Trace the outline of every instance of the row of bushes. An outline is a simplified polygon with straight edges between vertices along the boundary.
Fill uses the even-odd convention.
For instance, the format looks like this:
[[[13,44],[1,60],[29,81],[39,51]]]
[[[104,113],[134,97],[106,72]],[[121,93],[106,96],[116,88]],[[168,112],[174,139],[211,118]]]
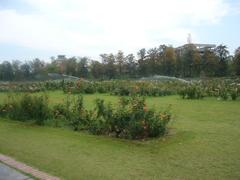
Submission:
[[[49,90],[62,90],[66,93],[84,93],[88,94],[99,93],[109,93],[113,95],[128,96],[134,94],[145,96],[164,96],[168,95],[175,94],[179,88],[184,86],[185,83],[180,81],[133,81],[121,80],[99,81],[89,81],[81,79],[77,81],[70,81],[66,80],[54,81],[34,82],[12,83],[0,83],[0,92],[12,91],[13,92],[37,92]]]
[[[168,110],[160,112],[157,112],[153,109],[148,109],[144,98],[136,96],[132,96],[128,98],[121,97],[117,106],[105,103],[104,100],[97,99],[95,103],[95,108],[91,110],[84,109],[82,96],[67,98],[64,103],[55,105],[54,107],[49,107],[48,99],[46,95],[36,96],[25,94],[26,95],[14,96],[10,96],[6,102],[0,105],[0,116],[7,117],[18,120],[25,121],[34,120],[37,124],[42,125],[66,126],[71,128],[76,131],[82,130],[86,130],[94,134],[101,135],[99,134],[113,136],[120,138],[135,139],[141,139],[151,137],[157,137],[165,134],[166,130],[166,126],[171,119],[171,115]]]
[[[187,86],[179,90],[179,92],[178,92],[180,96],[184,99],[201,99],[205,96],[204,91],[202,87],[198,85],[187,85]]]
[[[229,100],[227,99],[236,100],[239,96],[240,98],[240,84],[236,83],[228,83],[221,81],[223,82],[217,83],[212,82],[210,83],[202,82],[192,83],[187,85],[179,90],[178,93],[183,99],[201,99],[204,97],[216,97],[223,100]]]
[[[62,90],[66,93],[83,94],[104,93],[108,93],[112,95],[127,96],[135,95],[144,96],[163,96],[175,94],[179,94],[182,98],[187,99],[201,99],[204,97],[215,97],[220,98],[224,100],[230,99],[235,100],[240,96],[240,79],[236,78],[237,79],[218,79],[199,81],[194,81],[189,83],[180,81],[133,81],[121,80],[99,81],[88,81],[81,79],[77,81],[47,81],[43,82],[8,84],[0,83],[0,91],[9,91],[32,92],[36,92],[48,90]]]
[[[7,100],[4,104],[0,104],[0,116],[4,116],[3,117],[7,116],[12,119],[16,119],[22,121],[31,120],[35,120],[38,125],[42,125],[44,124],[44,120],[48,119],[50,114],[50,109],[48,105],[48,97],[43,95],[41,96],[31,96],[27,94],[20,96],[8,96]]]
[[[156,81],[122,81],[118,80],[114,81],[104,81],[92,82],[81,80],[74,82],[73,81],[69,82],[65,82],[65,83],[63,88],[64,92],[79,93],[83,93],[92,94],[97,92],[100,93],[109,93],[113,95],[127,96],[131,95],[150,96],[164,96],[174,94],[178,93],[177,92],[178,88],[183,87],[185,83],[178,81],[166,81],[162,82]]]
[[[35,92],[39,92],[49,90],[60,90],[63,88],[64,82],[63,80],[55,80],[57,81],[52,81],[34,82],[21,82],[11,83],[5,82],[0,83],[0,92],[28,92],[32,93]]]

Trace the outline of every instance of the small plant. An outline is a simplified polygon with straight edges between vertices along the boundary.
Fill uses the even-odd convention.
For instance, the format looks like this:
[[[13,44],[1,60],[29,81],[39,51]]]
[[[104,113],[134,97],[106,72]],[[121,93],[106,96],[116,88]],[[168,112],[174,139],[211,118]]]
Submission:
[[[226,88],[222,87],[219,92],[219,96],[224,100],[227,100],[228,98],[228,92]]]
[[[83,104],[83,98],[82,96],[78,96],[77,99],[74,100],[73,103],[72,107],[70,111],[70,115],[68,119],[70,125],[75,131],[83,129],[85,129],[85,125],[86,127],[88,123],[88,111],[84,109]]]
[[[58,104],[54,106],[52,110],[52,119],[53,123],[52,123],[55,127],[59,127],[64,126],[67,124],[67,119],[65,118],[70,116],[69,115],[68,108],[66,108],[65,104]]]
[[[230,93],[232,100],[236,100],[238,96],[238,89],[236,88],[232,88],[230,91]]]

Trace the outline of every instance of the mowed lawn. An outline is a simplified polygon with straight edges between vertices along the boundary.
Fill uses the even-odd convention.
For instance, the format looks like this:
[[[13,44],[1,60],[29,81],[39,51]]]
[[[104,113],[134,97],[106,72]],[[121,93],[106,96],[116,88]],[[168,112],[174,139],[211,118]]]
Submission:
[[[125,140],[101,136],[96,136],[81,132],[75,132],[66,129],[36,126],[14,121],[4,119],[0,119],[0,153],[11,156],[18,160],[65,179],[137,179],[240,179],[240,101],[219,101],[214,98],[208,98],[201,100],[183,100],[177,96],[170,96],[166,97],[147,97],[147,104],[160,110],[170,104],[172,104],[173,121],[169,125],[169,134],[165,137],[144,141],[135,141]],[[108,102],[116,103],[118,98],[115,96],[96,94],[98,95],[84,95],[84,100],[86,108],[92,108],[94,101],[97,97],[105,99]],[[48,93],[52,104],[63,101],[64,94],[59,91]],[[3,102],[6,94],[0,92],[0,102]]]

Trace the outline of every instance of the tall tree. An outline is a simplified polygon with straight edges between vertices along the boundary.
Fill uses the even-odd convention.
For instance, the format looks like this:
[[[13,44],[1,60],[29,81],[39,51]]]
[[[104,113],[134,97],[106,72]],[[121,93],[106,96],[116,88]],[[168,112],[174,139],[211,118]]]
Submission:
[[[78,63],[77,64],[76,75],[79,77],[87,78],[88,76],[88,72],[89,74],[88,69],[88,61],[89,61],[87,57],[84,57],[80,58]]]
[[[30,62],[31,70],[34,76],[35,75],[42,74],[44,72],[44,68],[45,64],[43,60],[42,62],[41,60],[37,58],[35,59],[34,60]]]
[[[119,77],[122,77],[124,73],[125,69],[124,70],[125,64],[125,60],[124,53],[123,52],[119,50],[115,57],[117,65],[117,69]]]
[[[198,77],[200,74],[202,66],[201,61],[201,57],[199,51],[196,49],[195,48],[193,55],[193,76]]]
[[[90,65],[90,69],[91,75],[94,77],[92,78],[99,79],[103,79],[104,77],[104,69],[103,64],[97,61],[92,61]]]
[[[157,48],[150,48],[147,52],[147,67],[146,65],[147,71],[146,69],[147,75],[153,75],[158,74],[158,69],[157,67],[158,63],[157,63],[158,61],[159,53]]]
[[[138,73],[140,76],[144,76],[147,74],[146,70],[147,72],[145,57],[146,59],[146,50],[147,49],[143,48],[137,52],[138,58]]]
[[[209,76],[215,76],[217,71],[218,65],[217,67],[218,63],[217,58],[214,52],[210,51],[209,49],[205,49],[204,52],[202,59],[203,71],[204,75]]]
[[[77,76],[76,69],[77,71],[77,59],[76,57],[73,57],[69,58],[65,60],[63,60],[64,72],[65,74],[73,76]]]
[[[228,71],[228,66],[227,59],[229,55],[229,50],[228,52],[227,46],[223,45],[220,45],[216,47],[215,50],[216,56],[218,57],[219,61],[218,66],[219,66],[217,71],[217,75],[220,76],[226,76]]]
[[[12,66],[10,62],[6,61],[5,61],[1,64],[0,69],[0,79],[8,81],[10,81],[14,79],[14,75]]]
[[[23,75],[24,79],[30,79],[31,77],[31,68],[29,64],[29,63],[26,62],[20,66],[20,69]]]
[[[137,66],[135,58],[133,54],[130,54],[126,56],[126,61],[127,65],[126,66],[126,70],[127,74],[131,77],[134,77],[136,75],[137,71]]]
[[[238,47],[235,51],[234,59],[233,62],[234,70],[236,75],[240,75],[240,47]]]
[[[107,78],[111,79],[116,78],[117,72],[115,64],[115,57],[112,53],[110,54],[101,54],[100,56],[102,59],[102,61],[104,65],[104,72]]]
[[[12,63],[12,67],[14,75],[14,79],[17,80],[21,80],[23,77],[23,75],[20,69],[21,62],[18,60],[13,60]]]
[[[192,77],[193,75],[194,60],[195,48],[196,48],[193,44],[189,44],[185,49],[183,53],[183,58],[182,56],[183,63],[182,61],[183,65],[182,67],[183,69],[183,76],[186,77]]]
[[[173,76],[174,76],[175,72],[176,60],[176,55],[173,47],[166,47],[164,50],[163,54],[163,58],[162,63],[164,75]]]

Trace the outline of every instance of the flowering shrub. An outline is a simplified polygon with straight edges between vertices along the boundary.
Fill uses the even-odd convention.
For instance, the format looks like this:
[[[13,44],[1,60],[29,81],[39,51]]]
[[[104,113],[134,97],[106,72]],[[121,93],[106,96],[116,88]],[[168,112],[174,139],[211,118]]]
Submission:
[[[182,82],[177,82],[167,81],[163,82],[153,81],[129,81],[125,80],[119,81],[121,80],[103,81],[97,81],[99,82],[91,81],[79,80],[75,82],[71,81],[72,82],[65,82],[64,87],[64,89],[63,87],[65,93],[71,92],[72,93],[85,93],[90,94],[98,92],[101,93],[109,93],[113,95],[125,96],[129,96],[135,94],[135,95],[150,96],[163,96],[167,95],[176,94],[177,90],[185,84]]]
[[[48,90],[55,90],[62,89],[64,84],[64,81],[45,81],[43,82],[21,82],[13,83],[0,83],[0,92],[30,92],[30,93],[43,91]]]
[[[229,79],[216,79],[212,80],[206,80],[202,81],[194,82],[183,87],[179,88],[178,93],[183,99],[200,99],[206,96],[212,97],[216,97],[219,99],[226,100],[230,99],[235,100],[240,96],[240,84],[239,79],[233,79],[235,80]]]
[[[28,94],[25,94],[19,97],[13,96],[12,96],[8,98],[8,102],[0,106],[1,114],[1,115],[10,117],[10,118],[23,121],[31,120],[35,120],[36,124],[43,125],[45,120],[49,118],[50,116],[50,110],[48,106],[48,100],[47,96],[41,95],[43,96],[32,96]]]
[[[83,99],[81,95],[76,98],[71,98],[68,96],[64,104],[58,104],[54,106],[52,111],[53,119],[55,123],[55,126],[59,126],[59,124],[61,121],[63,125],[67,125],[71,127],[74,131],[85,129],[86,129],[87,126],[89,121],[89,113],[83,106]]]
[[[206,96],[211,97],[217,97],[224,100],[230,99],[235,100],[240,96],[240,78],[230,79],[223,79],[217,78],[215,79],[195,81],[190,83],[186,81],[171,81],[143,80],[139,81],[129,80],[120,80],[98,81],[89,81],[82,79],[76,81],[70,80],[36,82],[16,83],[0,83],[0,92],[12,91],[15,92],[38,92],[48,90],[62,90],[66,93],[77,93],[81,94],[84,93],[88,94],[99,93],[109,93],[113,95],[126,96],[136,95],[145,96],[165,96],[175,94],[179,94],[182,98],[191,99],[200,99]]]
[[[95,83],[93,82],[88,81],[84,80],[79,80],[75,82],[74,81],[66,82],[65,83],[63,89],[64,92],[67,93],[69,92],[74,93],[81,93],[92,94],[96,92],[96,90]]]
[[[231,88],[230,91],[230,93],[232,100],[236,100],[237,98],[240,94],[239,92],[240,88],[239,89],[237,88]]]
[[[67,99],[64,105],[56,105],[53,109],[54,119],[64,118],[68,125],[73,128],[74,131],[81,130],[86,130],[94,134],[99,135],[101,134],[118,137],[118,138],[137,139],[141,139],[151,137],[157,137],[165,134],[166,130],[166,124],[170,121],[171,117],[170,111],[168,110],[160,112],[157,112],[153,109],[148,109],[146,104],[145,99],[138,96],[132,96],[129,98],[125,98],[123,97],[119,98],[119,102],[115,109],[112,104],[105,104],[104,100],[100,99],[96,99],[95,104],[95,109],[91,111],[86,110],[83,105],[83,99],[81,95],[76,99]]]
[[[185,99],[201,99],[204,97],[216,97],[223,100],[227,100],[229,99],[236,100],[240,95],[240,81],[239,77],[234,79],[215,79],[195,81],[190,82],[184,81],[167,81],[143,80],[139,81],[129,80],[120,80],[98,81],[89,81],[82,79],[75,81],[71,80],[51,81],[38,82],[16,83],[0,83],[0,92],[4,91],[23,92],[39,92],[49,90],[62,90],[66,93],[83,94],[104,93],[108,93],[112,95],[125,96],[139,95],[142,96],[165,96],[169,95],[178,94]]]
[[[56,105],[52,108],[49,108],[48,103],[48,98],[45,96],[36,96],[25,94],[19,97],[11,96],[5,104],[0,105],[0,116],[10,117],[10,118],[23,121],[34,120],[38,125],[43,125],[47,122],[55,126],[69,126],[75,131],[86,130],[94,134],[101,134],[118,137],[118,138],[137,139],[142,139],[150,137],[157,137],[165,134],[167,123],[171,120],[171,115],[168,110],[160,112],[157,112],[153,109],[149,109],[146,104],[144,98],[137,96],[132,96],[129,98],[120,97],[117,107],[110,104],[105,105],[104,100],[97,99],[95,103],[95,109],[91,111],[85,109],[83,105],[83,100],[82,96],[74,97],[67,97],[65,103]]]
[[[193,84],[189,85],[183,88],[179,91],[179,93],[182,97],[184,99],[201,99],[205,96],[204,93],[205,93],[203,88],[201,86]]]
[[[168,110],[161,112],[156,112],[152,109],[148,109],[144,99],[137,96],[133,96],[128,99],[124,98],[120,98],[119,104],[118,104],[117,108],[114,108],[110,105],[105,105],[103,100],[97,100],[96,106],[95,113],[93,113],[91,119],[90,132],[97,134],[105,134],[121,138],[134,139],[142,139],[150,137],[157,137],[165,134],[166,130],[166,124],[171,120],[171,115]]]

